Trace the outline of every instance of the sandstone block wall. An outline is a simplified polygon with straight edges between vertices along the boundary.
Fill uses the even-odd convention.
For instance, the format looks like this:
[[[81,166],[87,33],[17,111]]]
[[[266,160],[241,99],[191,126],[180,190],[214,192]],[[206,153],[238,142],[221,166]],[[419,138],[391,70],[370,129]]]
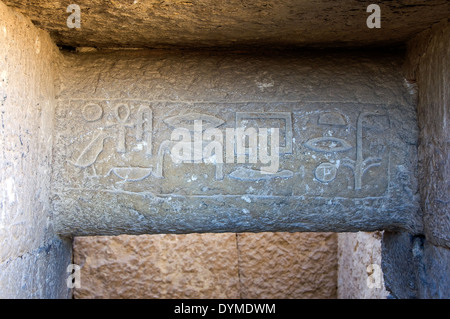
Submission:
[[[247,233],[238,235],[237,240],[242,298],[336,298],[337,280],[337,245],[336,234],[332,233],[264,233],[254,234]]]
[[[337,271],[337,247],[336,234],[326,233],[278,233],[238,234],[229,233],[223,234],[154,235],[102,237],[76,237],[74,244],[74,263],[81,266],[81,287],[74,290],[74,298],[247,298],[335,298],[337,289],[336,285]]]
[[[66,298],[70,293],[65,282],[67,265],[71,263],[71,243],[56,236],[53,231],[52,213],[50,203],[50,187],[53,139],[53,119],[55,108],[55,81],[57,73],[57,66],[61,58],[60,54],[47,33],[34,27],[30,20],[0,2],[0,184],[0,298]]]
[[[447,19],[418,35],[408,43],[408,58],[405,68],[407,79],[416,82],[419,90],[417,110],[420,130],[419,147],[419,178],[427,183],[422,183],[420,187],[425,234],[427,239],[434,245],[450,248],[450,217],[449,210],[450,180],[449,151],[450,131],[449,126],[450,114],[448,105],[450,98],[450,25]]]

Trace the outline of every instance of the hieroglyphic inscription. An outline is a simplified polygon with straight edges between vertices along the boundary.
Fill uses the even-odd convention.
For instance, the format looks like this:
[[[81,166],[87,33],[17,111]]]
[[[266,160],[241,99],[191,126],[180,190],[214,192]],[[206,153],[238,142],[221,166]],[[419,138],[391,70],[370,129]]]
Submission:
[[[215,166],[214,181],[232,180],[238,183],[293,179],[300,184],[302,162],[294,159],[299,157],[298,151],[308,155],[304,150],[312,151],[309,161],[315,160],[314,153],[319,154],[316,164],[309,168],[315,180],[325,187],[330,187],[338,180],[342,182],[342,176],[352,172],[353,182],[351,188],[357,192],[363,188],[363,177],[370,169],[382,165],[383,159],[379,154],[372,156],[364,155],[364,124],[368,118],[380,114],[373,112],[361,112],[355,117],[340,111],[328,111],[302,114],[283,111],[233,112],[234,127],[230,128],[230,116],[225,120],[214,114],[196,111],[167,116],[162,111],[156,116],[150,102],[125,100],[121,101],[83,103],[80,109],[82,118],[87,123],[98,123],[90,133],[82,136],[91,136],[90,141],[84,141],[68,162],[81,169],[92,167],[100,157],[103,167],[109,158],[107,154],[112,151],[123,155],[112,161],[109,168],[99,172],[105,177],[109,176],[124,182],[140,182],[150,178],[165,179],[165,167],[171,157],[173,164],[180,150],[192,157],[178,163],[211,164]],[[261,151],[261,142],[270,144],[267,133],[274,122],[281,131],[278,151],[280,166],[278,170],[266,175],[252,160],[242,165],[234,157],[251,155]],[[245,132],[249,127],[259,133],[257,140],[251,141],[246,145],[236,135],[240,128]],[[297,133],[293,124],[293,117],[297,120],[314,116],[315,133],[309,132],[307,127],[296,127]],[[186,139],[175,139],[170,135],[177,129],[184,129]],[[155,139],[155,118],[159,134],[160,138]],[[356,157],[338,155],[351,153],[355,149]],[[294,146],[295,136],[304,143]],[[234,135],[231,143],[227,135],[230,131]],[[356,124],[354,131],[349,129],[352,122]],[[324,135],[318,136],[321,127]],[[289,163],[288,167],[284,166],[285,160]],[[220,127],[226,123],[228,127]],[[370,184],[370,179],[365,179]]]
[[[347,122],[344,115],[339,112],[333,111],[335,112],[325,112],[319,115],[318,124],[320,125],[339,126],[343,126],[347,125]]]
[[[357,122],[357,127],[356,150],[356,160],[352,160],[347,158],[344,161],[343,165],[349,167],[353,172],[354,176],[355,190],[360,190],[362,187],[362,178],[366,171],[373,167],[381,165],[381,158],[377,157],[369,157],[365,159],[363,157],[363,125],[364,121],[367,116],[379,116],[383,114],[371,112],[364,112],[359,114]]]
[[[317,180],[318,180],[323,183],[327,183],[332,181],[336,178],[337,170],[336,165],[331,163],[323,163],[316,167],[314,174]]]
[[[284,143],[285,147],[281,146],[279,152],[280,155],[285,154],[292,154],[293,150],[293,140],[292,117],[291,112],[236,112],[236,128],[245,127],[244,121],[252,119],[259,120],[270,119],[274,119],[283,121],[285,128],[285,134]],[[247,148],[244,153],[248,154],[249,150]]]
[[[305,146],[316,152],[345,152],[351,150],[352,146],[346,141],[342,139],[334,137],[319,137],[308,140],[305,144]]]
[[[84,119],[89,122],[93,122],[101,119],[103,115],[103,110],[101,106],[95,103],[89,103],[84,106],[82,110],[82,114]]]
[[[90,166],[95,163],[99,155],[103,150],[103,146],[104,142],[107,137],[106,133],[101,132],[96,135],[88,145],[83,149],[81,153],[73,164],[78,167],[85,168]]]
[[[146,155],[152,156],[153,144],[152,146],[153,140],[153,110],[148,106],[144,105],[139,108],[137,115],[136,130],[136,141],[143,141],[146,135]]]
[[[356,127],[356,159],[354,160],[347,157],[342,159],[342,166],[350,168],[354,176],[354,190],[362,190],[362,176],[371,168],[381,165],[381,157],[373,157],[363,158],[363,127],[365,118],[369,116],[380,116],[381,114],[374,112],[362,112],[357,116]],[[310,139],[303,146],[316,152],[331,153],[341,152],[344,153],[354,149],[349,141],[332,136],[323,136]],[[314,171],[314,175],[317,180],[322,183],[329,183],[335,180],[339,165],[330,163],[321,163]],[[319,116],[318,125],[342,126],[346,126],[345,118],[341,113],[335,112],[325,112]]]
[[[126,129],[135,127],[129,122],[130,114],[130,109],[128,105],[124,103],[120,103],[115,106],[114,112],[114,116],[118,122],[115,124],[111,124],[117,126],[117,152],[122,153],[126,153]]]

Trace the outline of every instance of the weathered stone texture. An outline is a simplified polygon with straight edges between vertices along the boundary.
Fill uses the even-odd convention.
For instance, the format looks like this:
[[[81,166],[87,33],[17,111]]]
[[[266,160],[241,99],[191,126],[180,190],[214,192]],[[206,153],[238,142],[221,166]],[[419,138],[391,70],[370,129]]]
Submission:
[[[65,282],[61,280],[70,261],[70,245],[55,236],[52,226],[50,199],[50,188],[52,153],[53,118],[55,109],[55,84],[57,64],[61,59],[58,50],[46,32],[36,29],[30,20],[0,2],[0,184],[0,298],[55,297],[68,297],[69,291],[65,288]]]
[[[389,297],[399,299],[416,299],[418,296],[417,270],[418,266],[413,253],[415,244],[419,238],[405,232],[390,232],[384,231],[381,243],[382,247],[382,252],[381,257],[385,286],[390,293]]]
[[[405,1],[379,0],[375,2],[351,0],[337,2],[333,0],[254,0],[250,1],[230,0],[200,0],[188,1],[182,0],[160,1],[79,0],[75,1],[61,0],[32,1],[27,0],[4,0],[8,4],[18,8],[30,16],[36,25],[48,31],[53,37],[57,44],[74,46],[151,48],[170,47],[234,47],[287,46],[291,47],[320,46],[356,46],[400,43],[450,14],[450,5],[448,1],[432,0],[423,1],[411,0]],[[367,29],[366,20],[371,13],[366,12],[367,6],[372,3],[380,4],[382,25],[380,29]],[[77,3],[81,10],[81,28],[74,30],[67,28],[66,20],[69,15],[66,11],[68,4]]]
[[[448,105],[450,100],[450,23],[446,20],[419,35],[409,42],[408,62],[406,66],[407,74],[410,80],[416,81],[420,93],[418,101],[418,119],[420,128],[419,159],[419,177],[422,182],[420,186],[421,200],[421,205],[424,217],[424,226],[427,239],[435,244],[450,248],[450,210],[449,206],[450,190],[450,114]]]
[[[261,233],[255,234],[243,233],[238,235],[239,273],[241,285],[241,298],[248,298],[315,299],[321,299],[336,298],[337,286],[337,235],[330,233]]]
[[[449,299],[450,297],[450,250],[447,248],[434,245],[429,242],[425,242],[422,251],[418,257],[420,260],[418,275],[419,279],[418,285],[419,295],[420,298],[429,299]]]
[[[74,244],[74,263],[81,265],[81,288],[75,289],[74,298],[264,298],[336,298],[336,235],[315,233],[286,233],[232,234],[225,234],[151,235],[132,236],[126,235],[111,237],[76,237]]]
[[[103,237],[76,238],[74,244],[74,263],[81,265],[81,288],[75,289],[74,298],[239,298],[238,259],[236,247],[236,236],[232,234],[218,234],[213,236],[208,234],[191,234],[187,235],[155,235]]]
[[[450,170],[449,133],[450,114],[449,110],[450,92],[450,21],[446,19],[408,41],[408,53],[405,68],[406,78],[412,82],[416,82],[419,92],[417,105],[420,134],[418,150],[419,160],[419,168],[418,172],[420,181],[421,206],[424,222],[424,238],[415,238],[411,257],[414,261],[414,273],[416,277],[415,289],[417,297],[426,298],[450,298],[450,271],[449,267],[450,253],[450,211],[449,207],[450,187]],[[395,272],[391,272],[390,277],[391,282],[397,282],[399,275]],[[412,264],[397,262],[397,266],[408,268]],[[390,262],[394,261],[396,253],[388,255]],[[398,287],[397,291],[402,294],[402,287]],[[401,248],[406,245],[396,245]]]
[[[337,282],[338,290],[338,298],[343,299],[385,299],[389,294],[385,287],[383,273],[381,267],[381,238],[382,234],[379,232],[370,233],[362,232],[356,233],[344,233],[338,234],[338,278]]]
[[[72,259],[72,240],[56,238],[52,241],[41,244],[46,245],[27,252],[16,258],[12,258],[8,260],[0,265],[0,299],[55,299],[70,298],[73,293],[67,288],[66,281],[69,275],[66,270]]]
[[[422,231],[416,215],[418,203],[415,173],[417,136],[416,115],[401,74],[401,59],[396,53],[340,52],[329,53],[305,52],[248,54],[235,52],[222,53],[145,51],[132,51],[73,54],[66,55],[56,115],[54,178],[54,207],[58,233],[69,235],[103,235],[159,233],[295,231],[350,231],[406,228],[414,232]],[[224,163],[218,176],[218,165],[202,164],[173,164],[170,158],[162,156],[170,142],[174,122],[187,122],[192,114],[206,118],[221,131],[238,126],[238,117],[256,122],[257,127],[279,124],[281,140],[280,173],[289,173],[282,176],[251,176],[259,172],[259,165]],[[328,164],[336,173],[330,180],[320,177],[322,164]],[[142,123],[143,116],[153,122]]]

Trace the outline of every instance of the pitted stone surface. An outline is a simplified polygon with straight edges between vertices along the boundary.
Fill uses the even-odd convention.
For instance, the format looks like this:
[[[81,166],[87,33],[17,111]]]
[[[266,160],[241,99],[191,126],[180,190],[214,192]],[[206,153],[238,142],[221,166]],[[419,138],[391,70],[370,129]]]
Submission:
[[[418,119],[420,130],[420,142],[418,147],[419,159],[419,168],[418,173],[420,181],[421,206],[424,220],[424,231],[423,236],[412,238],[407,233],[391,234],[383,240],[383,257],[386,280],[393,295],[398,297],[433,298],[449,298],[450,294],[449,264],[450,256],[450,244],[449,183],[450,179],[449,162],[449,113],[448,102],[450,98],[449,84],[450,56],[449,42],[450,28],[449,20],[447,19],[421,33],[408,42],[408,53],[405,66],[405,73],[408,80],[417,86],[419,93],[417,101]]]
[[[418,201],[415,175],[417,134],[415,112],[400,74],[399,61],[395,55],[359,54],[352,56],[337,54],[323,55],[319,58],[312,53],[264,55],[129,51],[97,54],[67,54],[58,100],[54,161],[54,206],[57,231],[63,234],[84,235],[103,235],[157,233],[295,231],[346,231],[406,228],[414,232],[421,231],[416,216]],[[244,126],[257,129],[274,127],[280,130],[280,154],[278,171],[274,174],[261,174],[262,162],[237,164],[237,152],[221,138],[213,158],[223,157],[224,164],[210,164],[200,151],[200,163],[175,164],[171,158],[176,144],[172,135],[174,128],[184,127],[190,139],[198,136],[193,123],[198,118],[205,127],[216,128],[225,137],[227,130]],[[230,154],[233,162],[227,162]]]
[[[337,271],[336,252],[336,234],[308,233],[268,233],[248,234],[212,234],[117,236],[113,237],[77,237],[74,243],[74,263],[81,265],[81,288],[75,289],[74,297],[78,299],[97,298],[209,298],[332,298],[336,298],[336,275]]]
[[[334,0],[255,0],[248,2],[237,0],[226,1],[216,0],[188,0],[155,1],[83,0],[71,1],[49,0],[45,1],[3,0],[9,5],[16,7],[31,18],[36,25],[48,31],[53,37],[57,44],[71,46],[160,48],[175,47],[242,47],[252,48],[256,46],[349,46],[382,45],[404,42],[430,25],[450,15],[450,2],[443,0],[371,1],[346,0],[338,3]],[[370,14],[366,12],[368,5],[374,3],[380,5],[381,15],[381,29],[369,29],[365,23]],[[74,3],[79,5],[81,10],[81,29],[69,29],[66,23],[70,13],[66,12],[68,5]]]
[[[49,202],[52,140],[53,128],[52,119],[55,105],[53,81],[56,77],[55,62],[62,59],[48,36],[42,31],[35,28],[28,19],[0,3],[0,72],[1,150],[0,188],[1,192],[1,225],[0,240],[2,249],[0,249],[0,263],[37,248],[48,239],[48,218]],[[35,88],[28,94],[23,94],[23,86]]]
[[[246,233],[238,235],[239,262],[241,289],[241,297],[245,299],[275,298],[288,299],[321,299],[336,298],[337,278],[337,235],[330,233],[263,233],[255,234]]]
[[[81,265],[81,288],[75,289],[74,297],[79,299],[90,298],[122,298],[126,299],[153,298],[186,298],[190,299],[205,298],[239,298],[238,257],[236,247],[236,234],[190,234],[188,235],[153,235],[131,236],[125,235],[113,237],[77,237],[74,243],[74,263]]]

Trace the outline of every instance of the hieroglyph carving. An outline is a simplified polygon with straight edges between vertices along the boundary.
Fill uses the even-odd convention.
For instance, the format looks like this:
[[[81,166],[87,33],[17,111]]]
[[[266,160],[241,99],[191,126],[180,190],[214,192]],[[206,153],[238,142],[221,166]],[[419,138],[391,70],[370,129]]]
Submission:
[[[82,115],[85,120],[89,122],[93,122],[101,119],[103,115],[103,108],[99,105],[95,103],[88,103],[83,107],[82,111]]]
[[[157,154],[153,157],[153,110],[145,103],[130,104],[126,102],[117,102],[112,104],[110,113],[104,128],[100,127],[98,132],[71,163],[80,168],[86,168],[94,164],[103,150],[106,138],[114,139],[116,153],[127,153],[127,130],[135,129],[135,141],[145,146],[145,155],[148,159],[148,165],[133,165],[122,167],[111,167],[108,174],[113,174],[122,180],[128,182],[140,181],[151,176],[164,179],[164,157],[168,153],[174,163],[203,163],[215,165],[215,180],[224,179],[223,165],[232,163],[245,164],[271,164],[258,169],[247,167],[239,167],[229,174],[230,178],[240,181],[254,181],[278,178],[291,178],[295,175],[291,170],[283,169],[279,170],[279,156],[293,154],[293,129],[291,112],[236,112],[234,128],[219,129],[226,121],[213,115],[195,112],[169,117],[161,120],[172,130],[171,138],[161,141],[157,149]],[[356,160],[348,158],[341,159],[342,166],[350,168],[354,176],[354,190],[362,189],[362,178],[369,169],[381,165],[381,158],[374,156],[363,159],[363,127],[365,118],[381,114],[374,112],[361,112],[357,118],[356,129]],[[328,135],[308,139],[304,145],[307,149],[324,154],[346,153],[354,149],[349,141],[334,136]],[[329,111],[319,114],[317,122],[317,126],[332,127],[338,130],[347,128],[347,117],[339,111]],[[314,170],[314,178],[321,183],[328,184],[335,181],[340,166],[332,161],[319,163]],[[83,119],[90,124],[103,118],[103,109],[98,103],[87,103],[81,109]],[[261,127],[270,122],[277,122],[278,128]],[[280,144],[279,128],[284,130],[283,139]],[[256,128],[248,123],[257,123]],[[106,130],[112,127],[112,131]]]
[[[92,139],[90,143],[86,146],[73,164],[74,165],[81,168],[85,168],[90,166],[95,163],[99,155],[103,150],[104,141],[108,137],[104,132],[100,132]]]
[[[353,172],[354,176],[354,180],[355,190],[360,190],[362,187],[362,178],[365,173],[372,167],[379,166],[381,163],[381,158],[377,157],[369,157],[365,159],[363,157],[363,123],[366,117],[371,116],[379,116],[383,114],[372,112],[364,112],[359,114],[357,122],[356,150],[356,160],[349,159],[347,158],[343,160],[343,165],[350,168]]]
[[[285,126],[285,134],[284,147],[279,147],[279,154],[292,154],[293,150],[293,140],[292,119],[291,112],[236,112],[236,128],[244,128],[245,126],[244,121],[252,119],[257,120],[273,119],[282,121]],[[244,153],[247,154],[253,150],[243,147]],[[238,151],[238,155],[240,154]]]
[[[74,164],[78,167],[85,168],[95,163],[102,150],[105,139],[113,138],[116,144],[116,153],[127,153],[127,131],[134,128],[136,142],[144,142],[149,163],[148,167],[112,167],[107,174],[112,173],[124,181],[139,181],[152,175],[157,178],[164,178],[163,168],[165,155],[169,153],[174,163],[201,163],[214,164],[216,167],[215,180],[223,180],[223,163],[245,163],[248,154],[248,163],[255,163],[270,164],[260,168],[259,173],[249,169],[240,170],[229,177],[241,180],[260,180],[275,178],[291,178],[294,172],[286,170],[278,171],[279,165],[279,156],[283,154],[292,154],[293,149],[292,142],[293,134],[291,112],[236,112],[236,128],[226,128],[223,133],[219,128],[225,121],[210,114],[198,113],[192,113],[182,114],[164,119],[163,122],[173,129],[170,140],[163,140],[159,145],[156,156],[153,160],[153,111],[148,105],[140,105],[133,115],[129,104],[121,102],[113,105],[109,118],[104,129],[112,128],[114,133],[109,135],[102,130],[85,148]],[[245,128],[243,124],[246,119],[265,120],[280,120],[285,127],[284,140],[284,146],[280,147],[279,139],[279,128]],[[94,103],[89,103],[83,109],[83,118],[89,122],[95,121],[101,118],[103,114],[101,107]],[[243,143],[248,138],[252,147],[248,148]]]
[[[153,142],[153,113],[152,109],[148,106],[141,106],[138,111],[137,115],[136,132],[136,141],[143,141],[146,136],[146,155],[152,156]]]
[[[126,153],[126,135],[127,129],[136,128],[136,141],[142,141],[145,137],[146,145],[146,154],[150,156],[152,155],[153,113],[151,107],[144,105],[140,106],[137,112],[136,122],[131,121],[131,111],[128,103],[118,103],[113,106],[112,115],[115,121],[108,121],[104,128],[100,127],[100,132],[96,134],[80,154],[74,162],[69,161],[74,165],[81,168],[86,168],[94,164],[100,154],[103,150],[105,140],[112,137],[116,142],[116,151],[119,153]],[[98,103],[88,103],[81,110],[83,119],[89,122],[94,122],[100,120],[103,115],[103,109]],[[106,128],[114,128],[114,134],[110,134],[106,132]],[[122,175],[116,173],[119,177]]]
[[[318,180],[323,183],[328,183],[332,181],[336,178],[337,170],[337,166],[331,163],[323,163],[316,167],[314,174],[317,180]]]
[[[381,157],[373,157],[363,158],[363,130],[364,120],[369,116],[379,116],[383,114],[375,112],[361,112],[358,116],[356,127],[356,160],[346,158],[342,160],[342,165],[351,169],[354,175],[354,190],[362,190],[362,177],[371,167],[381,166]],[[330,136],[311,138],[303,145],[307,148],[317,152],[329,153],[344,152],[350,151],[353,147],[349,142],[343,139]],[[338,166],[331,163],[322,163],[314,170],[314,176],[319,182],[326,183],[332,182],[336,177]],[[335,112],[326,112],[319,116],[318,125],[345,126],[345,120],[342,114]]]
[[[114,116],[118,122],[115,124],[111,124],[116,126],[117,130],[117,152],[122,153],[126,153],[126,129],[135,127],[129,122],[130,114],[130,107],[126,104],[117,104],[114,110]]]

